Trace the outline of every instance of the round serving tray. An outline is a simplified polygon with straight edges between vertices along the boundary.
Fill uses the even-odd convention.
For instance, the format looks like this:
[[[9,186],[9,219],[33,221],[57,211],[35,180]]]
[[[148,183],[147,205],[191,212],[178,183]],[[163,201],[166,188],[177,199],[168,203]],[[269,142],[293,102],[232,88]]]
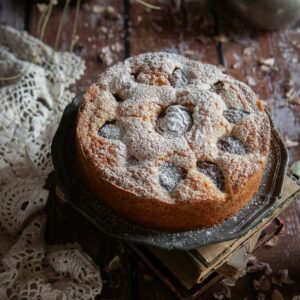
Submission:
[[[287,150],[279,134],[271,121],[272,127],[272,135],[270,152],[267,164],[261,184],[256,194],[246,207],[237,214],[221,224],[211,228],[172,233],[154,230],[130,222],[116,215],[109,209],[102,205],[85,186],[77,170],[76,163],[76,153],[75,140],[76,120],[78,111],[82,98],[82,94],[76,97],[66,108],[52,143],[52,157],[58,185],[60,189],[64,194],[66,201],[73,207],[85,216],[98,228],[105,233],[116,238],[132,242],[140,243],[167,249],[174,249],[187,250],[194,249],[201,246],[228,240],[234,239],[243,235],[257,225],[262,219],[270,214],[275,203],[282,193],[283,182],[288,162],[288,155]]]

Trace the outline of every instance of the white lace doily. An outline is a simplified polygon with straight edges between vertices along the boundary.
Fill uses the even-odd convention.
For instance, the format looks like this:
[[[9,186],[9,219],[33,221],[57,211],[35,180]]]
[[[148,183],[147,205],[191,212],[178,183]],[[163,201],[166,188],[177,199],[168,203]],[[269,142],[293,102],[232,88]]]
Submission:
[[[0,188],[0,299],[92,299],[100,292],[102,287],[99,269],[86,254],[81,251],[78,246],[51,247],[46,245],[44,241],[44,228],[46,220],[43,210],[49,193],[43,187],[47,176],[52,169],[52,165],[50,157],[50,144],[64,108],[74,95],[68,90],[69,86],[81,77],[84,71],[84,64],[82,60],[73,54],[65,52],[56,52],[51,48],[24,32],[20,32],[10,27],[0,26],[0,97],[1,101],[0,112]]]

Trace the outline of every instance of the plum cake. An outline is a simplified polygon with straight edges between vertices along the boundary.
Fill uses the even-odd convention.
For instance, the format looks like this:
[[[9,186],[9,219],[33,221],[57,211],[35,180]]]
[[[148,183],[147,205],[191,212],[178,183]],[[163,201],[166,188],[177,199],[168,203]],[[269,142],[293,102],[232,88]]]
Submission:
[[[190,60],[177,54],[159,52],[139,55],[128,59],[109,68],[101,74],[97,82],[89,87],[85,93],[77,119],[76,140],[78,166],[83,182],[101,203],[112,210],[116,214],[128,220],[151,228],[173,232],[213,226],[234,215],[249,202],[257,190],[263,175],[270,147],[270,121],[255,93],[245,84],[223,73],[215,66]]]

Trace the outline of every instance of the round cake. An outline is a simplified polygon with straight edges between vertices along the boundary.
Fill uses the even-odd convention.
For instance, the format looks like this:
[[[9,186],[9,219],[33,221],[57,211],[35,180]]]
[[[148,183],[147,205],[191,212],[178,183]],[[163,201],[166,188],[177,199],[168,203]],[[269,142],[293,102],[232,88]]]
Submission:
[[[248,203],[258,189],[264,170],[270,148],[270,124],[269,119],[256,95],[248,86],[221,72],[217,67],[191,60],[179,55],[159,52],[144,54],[130,58],[107,69],[85,93],[78,117],[76,133],[77,158],[79,169],[85,184],[101,203],[123,218],[148,227],[173,232],[213,226],[232,216]]]

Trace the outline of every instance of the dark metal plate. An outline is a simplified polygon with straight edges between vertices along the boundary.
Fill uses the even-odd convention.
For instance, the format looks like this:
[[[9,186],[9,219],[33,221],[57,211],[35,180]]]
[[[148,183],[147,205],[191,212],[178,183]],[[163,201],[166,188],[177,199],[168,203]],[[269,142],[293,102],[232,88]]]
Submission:
[[[52,143],[52,157],[59,187],[64,194],[68,203],[85,216],[99,229],[109,235],[120,239],[159,247],[167,249],[175,249],[188,250],[197,248],[197,247],[236,238],[243,235],[248,231],[255,227],[262,219],[270,214],[272,208],[282,193],[283,181],[287,166],[288,160],[288,155],[287,150],[279,134],[272,124],[272,135],[271,148],[266,169],[259,189],[249,204],[236,215],[227,220],[221,224],[212,228],[173,233],[154,230],[129,222],[122,218],[116,215],[109,209],[103,206],[86,188],[76,169],[76,158],[75,139],[76,119],[79,106],[82,99],[82,95],[78,95],[66,108]]]

